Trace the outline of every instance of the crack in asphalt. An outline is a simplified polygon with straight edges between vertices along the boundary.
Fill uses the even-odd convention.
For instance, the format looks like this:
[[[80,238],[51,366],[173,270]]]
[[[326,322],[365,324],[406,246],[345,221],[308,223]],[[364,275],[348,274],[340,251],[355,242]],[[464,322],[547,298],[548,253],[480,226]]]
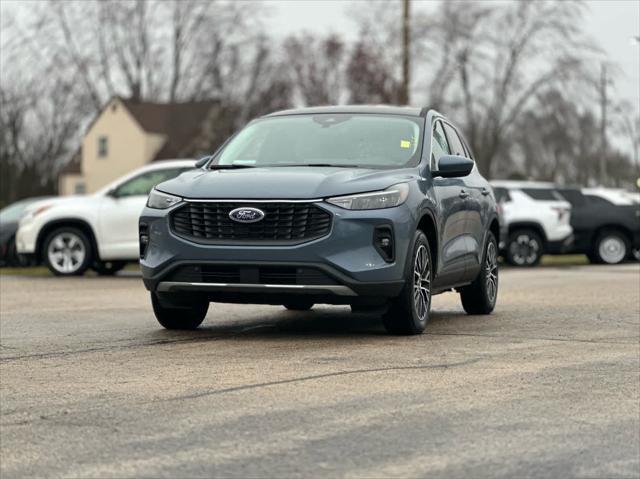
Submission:
[[[279,385],[303,382],[331,377],[390,371],[415,370],[428,369],[445,369],[473,364],[482,360],[484,358],[473,358],[468,360],[452,363],[428,365],[404,366],[393,366],[381,368],[372,368],[352,370],[346,370],[329,373],[305,376],[275,381],[265,382],[227,388],[180,396],[162,400],[163,401],[172,401],[194,399],[233,392]]]

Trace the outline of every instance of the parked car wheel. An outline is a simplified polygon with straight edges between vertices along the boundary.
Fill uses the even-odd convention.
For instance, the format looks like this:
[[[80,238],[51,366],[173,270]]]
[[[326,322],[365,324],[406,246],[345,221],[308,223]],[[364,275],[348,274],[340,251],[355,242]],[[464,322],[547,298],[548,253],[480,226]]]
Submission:
[[[629,244],[627,239],[624,234],[614,230],[606,230],[599,234],[594,242],[592,252],[589,256],[592,262],[603,264],[617,264],[623,262],[627,257],[629,253]]]
[[[157,293],[152,292],[151,297],[152,305],[155,316],[157,320],[164,328],[172,330],[195,330],[204,321],[209,307],[209,302],[205,300],[184,302],[184,305],[180,304],[179,306],[174,307],[163,305]]]
[[[403,335],[419,334],[424,331],[430,315],[431,299],[431,281],[433,277],[433,267],[428,240],[422,232],[418,231],[414,236],[412,254],[406,268],[405,275],[405,285],[401,294],[392,300],[388,310],[383,317],[383,321],[385,328],[389,333]]]
[[[507,244],[505,259],[509,264],[514,266],[529,267],[537,265],[539,263],[543,253],[543,242],[541,236],[535,231],[531,229],[517,229],[510,234]]]
[[[469,314],[488,314],[492,312],[495,306],[498,292],[498,250],[496,240],[493,234],[489,231],[484,253],[482,267],[477,277],[472,284],[464,287],[460,291],[461,300],[464,310]]]
[[[315,305],[312,301],[307,300],[303,298],[295,299],[286,302],[283,305],[286,309],[294,311],[307,311],[311,309]]]
[[[55,276],[67,276],[82,275],[88,268],[92,261],[92,254],[91,242],[85,233],[81,230],[77,228],[64,226],[56,229],[47,236],[43,244],[43,252],[42,256],[47,267]]]
[[[104,262],[99,262],[94,264],[93,268],[98,275],[105,276],[110,276],[114,275],[119,271],[123,269],[126,265],[126,261],[108,261]]]

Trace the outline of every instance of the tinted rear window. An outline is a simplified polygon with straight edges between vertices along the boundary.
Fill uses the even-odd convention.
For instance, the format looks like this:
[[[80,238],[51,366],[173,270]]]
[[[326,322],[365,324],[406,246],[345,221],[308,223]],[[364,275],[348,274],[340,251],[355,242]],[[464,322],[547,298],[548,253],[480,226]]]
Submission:
[[[508,202],[512,200],[507,189],[499,187],[495,187],[493,188],[496,199],[498,203]]]
[[[549,201],[560,201],[565,200],[555,191],[550,189],[534,188],[525,188],[521,191],[530,197],[536,200]]]

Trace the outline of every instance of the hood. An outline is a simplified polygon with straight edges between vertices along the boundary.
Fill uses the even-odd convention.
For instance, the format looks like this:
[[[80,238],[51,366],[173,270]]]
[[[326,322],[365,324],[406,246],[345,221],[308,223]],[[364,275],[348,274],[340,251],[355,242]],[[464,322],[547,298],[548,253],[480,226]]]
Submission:
[[[386,170],[326,167],[274,167],[272,168],[252,168],[229,170],[198,170],[186,172],[176,178],[157,185],[157,190],[191,199],[205,199],[209,198],[228,199],[311,199],[381,190],[398,183],[419,178],[415,169]]]

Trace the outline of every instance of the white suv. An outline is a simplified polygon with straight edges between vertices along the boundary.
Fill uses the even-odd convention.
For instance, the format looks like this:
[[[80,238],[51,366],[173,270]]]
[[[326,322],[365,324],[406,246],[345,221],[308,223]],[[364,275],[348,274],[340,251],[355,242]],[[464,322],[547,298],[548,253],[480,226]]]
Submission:
[[[504,225],[501,249],[506,261],[514,266],[535,266],[543,254],[563,254],[570,248],[573,241],[573,231],[570,223],[571,205],[558,193],[554,189],[554,185],[550,183],[514,181],[494,181],[492,184],[496,198],[502,209],[503,227]]]
[[[21,221],[16,236],[16,246],[18,254],[33,257],[37,263],[43,263],[57,276],[82,275],[89,267],[101,274],[113,274],[124,267],[128,261],[136,261],[139,256],[138,219],[151,189],[157,184],[177,176],[181,173],[194,167],[195,160],[168,160],[156,162],[136,170],[110,184],[95,194],[55,198],[32,204]]]

